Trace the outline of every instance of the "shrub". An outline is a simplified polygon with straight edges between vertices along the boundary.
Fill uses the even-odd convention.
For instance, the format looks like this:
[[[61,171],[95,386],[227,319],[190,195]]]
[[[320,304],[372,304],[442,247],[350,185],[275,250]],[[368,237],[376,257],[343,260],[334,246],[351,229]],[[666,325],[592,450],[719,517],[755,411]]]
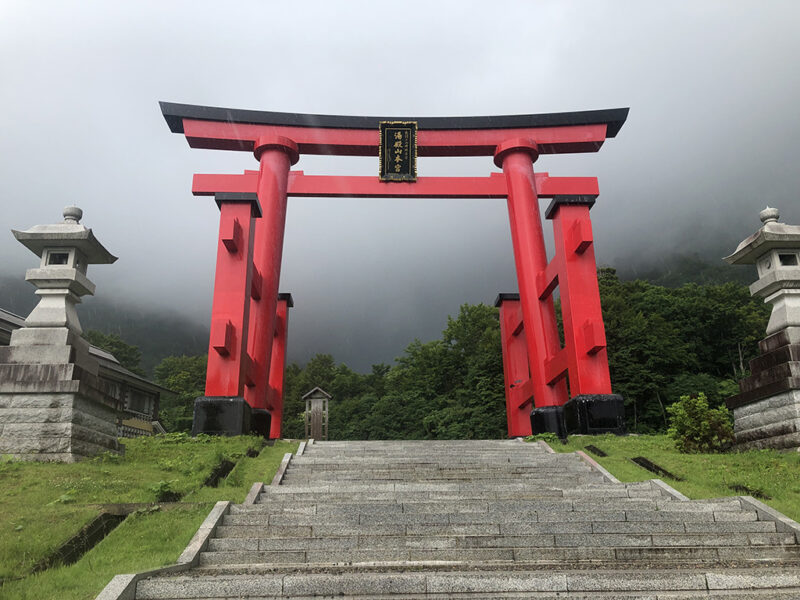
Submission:
[[[710,409],[705,394],[700,393],[696,395],[685,395],[666,409],[670,416],[670,426],[667,433],[669,437],[675,441],[677,449],[683,453],[722,452],[728,449],[732,445],[734,438],[730,414],[726,407],[722,406],[714,409]]]

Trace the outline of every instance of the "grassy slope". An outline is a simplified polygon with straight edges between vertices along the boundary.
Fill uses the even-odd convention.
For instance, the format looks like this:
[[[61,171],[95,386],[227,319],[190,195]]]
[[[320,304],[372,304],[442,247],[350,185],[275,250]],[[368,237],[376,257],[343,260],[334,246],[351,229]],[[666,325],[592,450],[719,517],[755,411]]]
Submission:
[[[643,456],[686,481],[678,481],[661,477],[666,482],[692,499],[738,495],[753,495],[730,488],[735,485],[742,485],[770,496],[769,500],[761,500],[793,519],[800,521],[800,454],[766,450],[724,454],[681,454],[676,450],[672,441],[664,435],[624,436],[604,435],[600,436],[571,436],[567,444],[550,442],[551,447],[559,452],[585,451],[585,446],[593,445],[607,453],[609,457],[599,457],[587,451],[589,455],[622,481],[639,481],[659,477],[628,460],[637,456]]]
[[[108,536],[73,565],[54,568],[38,574],[5,584],[0,590],[0,597],[10,600],[74,599],[89,600],[95,597],[116,574],[137,572],[174,563],[208,513],[213,504],[196,504],[169,511],[135,514],[131,515]]]
[[[166,511],[143,511],[130,517],[95,548],[74,565],[55,569],[17,581],[8,581],[0,590],[2,598],[93,598],[114,574],[151,568],[174,562],[216,500],[242,501],[255,480],[270,481],[284,453],[296,451],[297,443],[283,442],[264,448],[256,459],[243,457],[247,450],[260,448],[263,442],[254,437],[218,438],[174,436],[126,440],[127,453],[123,459],[107,457],[70,465],[39,463],[0,463],[0,577],[12,579],[26,575],[34,564],[58,547],[102,510],[97,504],[124,502],[156,502],[156,489],[166,487],[184,494],[182,502],[191,503]],[[217,488],[203,488],[202,484],[223,457],[238,461],[236,468]]]

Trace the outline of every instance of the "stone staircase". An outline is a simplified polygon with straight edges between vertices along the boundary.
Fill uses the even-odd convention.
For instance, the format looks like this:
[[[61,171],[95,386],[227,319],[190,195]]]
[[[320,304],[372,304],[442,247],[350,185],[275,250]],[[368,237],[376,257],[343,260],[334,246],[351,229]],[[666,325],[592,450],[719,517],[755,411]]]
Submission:
[[[671,598],[800,598],[800,550],[794,533],[784,533],[774,520],[763,520],[747,501],[736,497],[698,501],[683,501],[655,482],[615,483],[576,454],[552,454],[545,445],[506,441],[317,442],[292,459],[281,485],[265,486],[254,504],[231,506],[202,555],[199,566],[181,574],[168,574],[138,581],[135,599],[299,598],[632,598],[653,600]]]

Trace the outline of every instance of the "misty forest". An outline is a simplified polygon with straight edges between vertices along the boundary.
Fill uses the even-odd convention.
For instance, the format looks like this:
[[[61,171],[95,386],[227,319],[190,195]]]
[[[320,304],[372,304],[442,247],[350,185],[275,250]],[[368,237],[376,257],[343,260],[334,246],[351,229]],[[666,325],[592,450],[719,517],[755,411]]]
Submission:
[[[318,385],[331,394],[329,435],[331,439],[394,439],[499,438],[506,435],[504,386],[498,309],[482,304],[463,304],[457,314],[448,317],[441,338],[430,342],[411,341],[394,365],[376,364],[368,374],[357,373],[330,354],[317,354],[304,365],[289,364],[286,371],[283,437],[302,438],[304,430],[302,395]],[[600,268],[598,274],[613,388],[625,398],[628,431],[642,433],[664,431],[667,427],[667,407],[685,394],[704,393],[714,407],[739,390],[736,381],[745,375],[749,358],[754,357],[770,312],[760,299],[752,299],[746,286],[736,281],[710,284],[687,283],[673,288],[655,283],[664,279],[623,281],[613,268]],[[153,369],[155,381],[176,393],[162,396],[160,419],[168,431],[191,429],[193,400],[203,395],[206,355],[164,357]],[[112,351],[127,368],[142,373],[142,352],[116,335],[94,331],[87,334],[92,343]]]

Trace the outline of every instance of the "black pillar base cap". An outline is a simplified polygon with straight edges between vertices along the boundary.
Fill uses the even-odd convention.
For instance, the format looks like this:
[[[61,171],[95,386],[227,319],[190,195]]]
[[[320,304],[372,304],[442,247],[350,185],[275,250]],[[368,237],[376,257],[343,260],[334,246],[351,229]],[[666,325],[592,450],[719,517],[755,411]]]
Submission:
[[[531,418],[532,434],[535,435],[545,433],[551,433],[555,434],[562,439],[566,439],[567,435],[567,429],[565,425],[564,410],[564,406],[551,406],[547,407],[535,408],[531,411]]]
[[[206,396],[195,399],[192,432],[193,436],[201,433],[213,435],[222,435],[226,436],[245,435],[251,433],[252,409],[243,397],[211,397]]]
[[[555,406],[536,408],[531,411],[532,434],[553,433],[563,440],[569,435],[577,434],[588,435],[611,433],[622,435],[626,433],[624,415],[624,400],[622,396],[615,394],[587,394],[574,397],[562,406]]]
[[[252,409],[251,422],[252,433],[254,434],[268,439],[269,437],[271,425],[271,412],[265,409]]]
[[[617,394],[586,394],[575,396],[565,406],[565,419],[567,423],[568,432],[589,435],[608,433],[621,435],[626,433],[625,422],[624,400],[622,396]]]

